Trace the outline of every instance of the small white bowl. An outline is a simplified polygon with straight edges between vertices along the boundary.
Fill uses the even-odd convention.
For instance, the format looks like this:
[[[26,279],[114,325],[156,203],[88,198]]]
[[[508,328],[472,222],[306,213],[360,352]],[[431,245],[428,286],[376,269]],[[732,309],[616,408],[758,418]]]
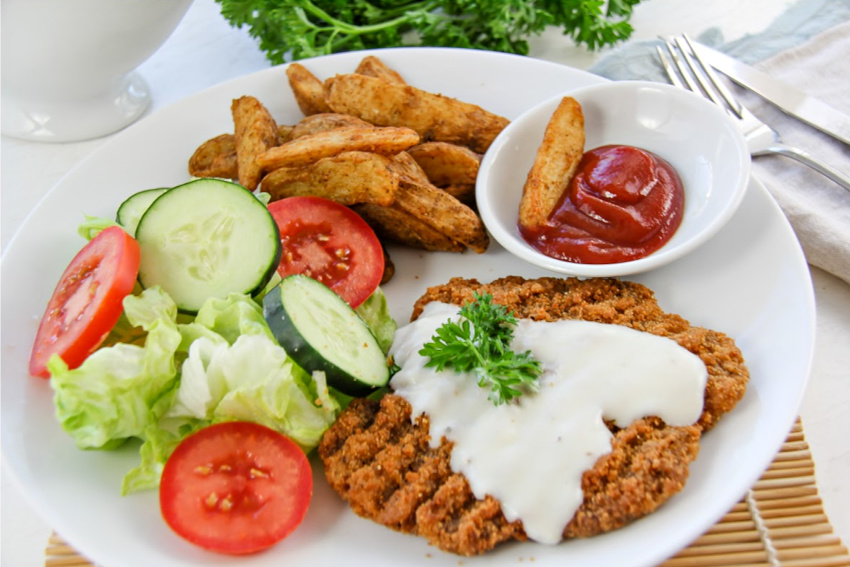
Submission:
[[[658,83],[638,81],[606,82],[605,83],[570,91],[541,103],[512,121],[494,141],[482,160],[476,187],[477,205],[484,224],[495,240],[511,253],[537,266],[564,274],[586,277],[622,276],[651,270],[680,258],[711,238],[729,221],[743,199],[749,180],[751,159],[745,139],[721,108],[700,96],[680,88]],[[572,96],[582,105],[586,134],[585,151],[607,144],[631,145],[653,152],[671,163],[680,175],[685,190],[685,207],[681,224],[670,240],[661,248],[644,258],[613,264],[589,264],[569,262],[546,256],[532,247],[522,238],[517,228],[519,205],[525,180],[543,136],[546,125],[563,96]]]

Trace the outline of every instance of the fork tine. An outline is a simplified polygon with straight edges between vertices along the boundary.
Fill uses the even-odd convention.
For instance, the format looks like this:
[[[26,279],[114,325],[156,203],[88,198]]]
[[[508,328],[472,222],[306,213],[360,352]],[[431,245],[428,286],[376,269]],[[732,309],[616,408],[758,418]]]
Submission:
[[[656,46],[656,50],[660,61],[671,83],[675,86],[684,89],[686,86],[679,77],[669,59],[665,54],[660,46]]]
[[[694,47],[690,39],[686,34],[682,34],[681,38],[676,38],[681,50],[681,43],[685,44],[690,55],[695,59],[702,71],[711,83],[714,88],[721,96],[727,105],[738,118],[742,118],[743,114],[743,110],[742,106],[735,96],[731,93],[710,65],[706,64],[700,56],[698,52]]]
[[[688,70],[688,68],[679,55],[679,51],[674,44],[669,41],[665,41],[665,45],[672,59],[679,76],[683,79],[687,89],[697,93],[701,93],[701,88],[698,83],[694,81],[694,74]]]
[[[701,92],[719,106],[726,108],[726,104],[719,96],[714,84],[705,75],[705,69],[694,59],[694,55],[680,36],[673,40],[681,55],[681,59],[687,67],[690,75],[699,85],[699,89],[691,89],[697,92]]]

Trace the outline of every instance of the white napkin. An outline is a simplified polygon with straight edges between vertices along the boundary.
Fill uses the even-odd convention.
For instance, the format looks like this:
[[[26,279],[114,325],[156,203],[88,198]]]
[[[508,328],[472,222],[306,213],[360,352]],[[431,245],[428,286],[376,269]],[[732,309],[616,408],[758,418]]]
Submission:
[[[787,216],[801,244],[809,263],[832,273],[850,283],[850,193],[813,170],[786,157],[766,156],[753,159],[753,174],[764,182]],[[755,66],[790,85],[794,85],[845,113],[850,114],[850,21],[819,34],[800,46],[783,52]],[[806,150],[850,176],[850,147],[821,132],[790,117],[755,95],[736,89],[743,103],[780,133],[783,142]]]

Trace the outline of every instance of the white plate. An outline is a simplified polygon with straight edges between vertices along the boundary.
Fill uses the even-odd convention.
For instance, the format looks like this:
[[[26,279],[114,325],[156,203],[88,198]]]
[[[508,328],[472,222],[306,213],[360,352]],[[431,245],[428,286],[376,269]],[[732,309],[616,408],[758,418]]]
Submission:
[[[274,68],[225,83],[175,104],[128,128],[80,165],[45,197],[12,241],[2,261],[2,457],[43,518],[74,547],[102,567],[158,567],[212,565],[278,566],[283,565],[457,566],[461,558],[437,551],[418,538],[396,533],[353,515],[326,485],[318,466],[314,499],[304,524],[284,542],[261,555],[237,558],[209,554],[177,538],[160,519],[156,491],[120,497],[121,476],[138,462],[135,446],[112,452],[80,452],[54,421],[49,382],[27,376],[27,359],[38,321],[60,273],[83,242],[74,233],[84,214],[111,216],[124,197],[139,189],[176,184],[187,179],[186,163],[194,148],[207,138],[231,130],[230,100],[247,93],[260,98],[280,122],[294,122],[300,117],[281,68]],[[654,289],[664,309],[682,314],[693,323],[724,331],[740,345],[753,376],[743,402],[706,436],[686,488],[654,514],[614,533],[555,546],[510,543],[481,558],[461,560],[464,565],[510,565],[533,560],[536,566],[651,566],[679,551],[721,517],[759,477],[781,445],[794,420],[808,377],[813,354],[814,294],[803,254],[783,214],[760,183],[754,180],[738,212],[723,231],[688,257],[634,279]],[[557,93],[601,81],[598,77],[566,67],[527,58],[467,50],[411,49],[382,51],[379,55],[414,85],[476,103],[510,118]],[[412,303],[428,287],[454,276],[476,277],[484,281],[511,274],[537,276],[545,272],[522,263],[495,244],[484,254],[440,254],[393,250],[396,276],[385,288],[394,315],[400,323],[408,320]],[[304,62],[319,78],[353,70],[364,53],[351,53]]]

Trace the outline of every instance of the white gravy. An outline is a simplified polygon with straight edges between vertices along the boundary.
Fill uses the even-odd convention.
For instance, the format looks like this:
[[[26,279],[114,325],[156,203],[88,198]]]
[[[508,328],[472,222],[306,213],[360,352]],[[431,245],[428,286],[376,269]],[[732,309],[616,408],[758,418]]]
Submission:
[[[391,353],[401,369],[391,380],[392,389],[411,403],[413,419],[423,413],[430,415],[431,446],[438,446],[443,437],[453,442],[451,469],[466,476],[476,497],[482,500],[488,493],[499,500],[508,521],[521,520],[530,539],[553,545],[562,539],[562,531],[582,502],[581,478],[584,471],[592,468],[599,457],[611,451],[611,435],[603,421],[603,416],[625,426],[644,416],[658,416],[671,425],[691,425],[700,417],[707,374],[701,359],[669,339],[617,325],[569,320],[545,323],[519,319],[512,347],[518,351],[530,350],[543,367],[538,393],[525,394],[509,404],[494,405],[472,374],[461,374],[449,369],[439,372],[424,366],[427,360],[417,353],[447,319],[458,319],[458,307],[431,302],[417,320],[398,329]]]

